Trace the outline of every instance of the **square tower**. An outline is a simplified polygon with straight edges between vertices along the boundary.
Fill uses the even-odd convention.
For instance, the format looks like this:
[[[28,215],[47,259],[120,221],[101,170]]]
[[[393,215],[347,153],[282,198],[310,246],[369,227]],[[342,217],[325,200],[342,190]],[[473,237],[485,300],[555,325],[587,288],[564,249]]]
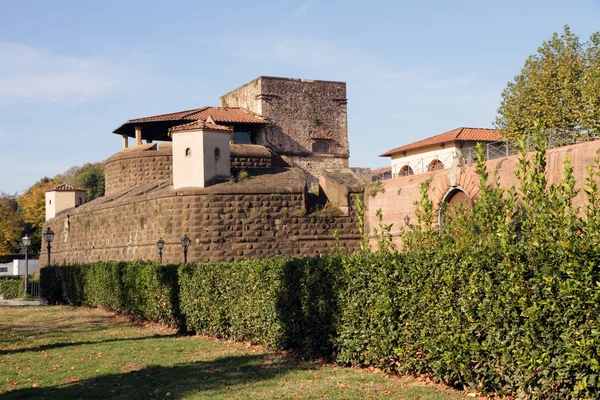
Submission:
[[[347,113],[346,84],[342,82],[315,80],[307,80],[261,76],[249,83],[221,97],[221,107],[241,107],[267,118],[270,122],[263,130],[256,142],[271,148],[291,164],[308,172],[314,181],[323,169],[332,168],[347,168],[349,156]]]
[[[45,192],[46,221],[55,217],[59,213],[64,210],[82,205],[85,203],[87,189],[74,186],[65,183],[50,189]]]
[[[233,130],[229,127],[204,122],[200,120],[188,124],[175,127],[169,131],[172,138],[173,158],[173,185],[175,189],[187,187],[196,187],[203,188],[217,182],[229,180],[230,174],[230,136]]]

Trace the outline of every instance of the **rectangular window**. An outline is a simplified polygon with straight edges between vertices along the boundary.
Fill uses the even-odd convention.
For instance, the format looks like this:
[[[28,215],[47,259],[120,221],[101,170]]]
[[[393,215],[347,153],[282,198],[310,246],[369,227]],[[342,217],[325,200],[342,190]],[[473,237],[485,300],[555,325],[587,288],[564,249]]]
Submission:
[[[237,144],[252,144],[252,137],[250,133],[248,132],[234,132],[234,143]]]

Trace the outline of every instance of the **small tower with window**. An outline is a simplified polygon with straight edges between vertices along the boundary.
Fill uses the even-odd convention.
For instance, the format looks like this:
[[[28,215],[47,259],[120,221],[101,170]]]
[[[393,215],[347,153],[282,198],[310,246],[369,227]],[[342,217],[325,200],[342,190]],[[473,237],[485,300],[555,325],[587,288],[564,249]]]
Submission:
[[[79,206],[85,204],[87,189],[74,186],[64,183],[48,190],[45,193],[45,200],[46,220],[52,219],[59,213],[64,210]]]
[[[196,187],[203,188],[215,183],[228,180],[230,176],[230,137],[232,133],[232,128],[200,120],[171,128],[169,134],[172,138],[173,158],[173,185],[175,189],[190,187]]]

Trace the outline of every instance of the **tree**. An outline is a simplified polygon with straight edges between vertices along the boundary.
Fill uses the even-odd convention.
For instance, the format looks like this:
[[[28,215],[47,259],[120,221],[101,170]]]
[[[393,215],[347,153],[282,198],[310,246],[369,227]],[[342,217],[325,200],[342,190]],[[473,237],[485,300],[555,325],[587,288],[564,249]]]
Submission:
[[[562,34],[554,33],[550,40],[544,41],[536,54],[529,57],[519,75],[516,76],[513,82],[509,82],[502,94],[502,100],[495,123],[497,129],[501,130],[505,136],[510,137],[525,133],[541,122],[548,128],[564,129],[578,127],[597,131],[600,126],[600,69],[600,33],[594,33],[588,42],[582,43],[571,31],[567,24]]]
[[[17,201],[15,195],[9,195],[4,193],[0,193],[0,255],[10,254],[18,251],[22,232],[23,224],[21,217],[17,212]]]
[[[19,196],[17,200],[18,204],[18,210],[25,224],[25,231],[31,238],[31,250],[33,254],[39,252],[42,240],[41,235],[42,226],[45,221],[45,191],[61,183],[45,177],[29,188],[23,195]]]
[[[90,201],[103,196],[105,192],[105,176],[103,163],[88,163],[84,165],[75,172],[72,182],[73,185],[82,187],[87,189],[86,200]]]
[[[90,201],[103,196],[105,192],[105,178],[104,167],[102,163],[99,162],[95,163],[87,163],[81,167],[77,166],[72,167],[63,173],[55,176],[53,179],[62,183],[66,183],[87,189],[86,200]]]

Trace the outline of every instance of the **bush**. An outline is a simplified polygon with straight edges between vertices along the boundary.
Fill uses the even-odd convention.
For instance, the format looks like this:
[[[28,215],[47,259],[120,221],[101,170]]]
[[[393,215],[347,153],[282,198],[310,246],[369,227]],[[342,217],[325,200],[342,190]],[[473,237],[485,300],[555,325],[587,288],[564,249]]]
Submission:
[[[50,304],[69,304],[75,306],[92,306],[129,315],[137,319],[142,319],[181,327],[182,320],[179,311],[179,290],[177,278],[177,265],[163,266],[148,262],[99,262],[86,265],[48,266],[40,270],[41,296]]]
[[[550,186],[545,179],[545,151],[538,139],[538,152],[528,159],[522,149],[517,175],[522,183],[519,191],[500,189],[495,177],[490,177],[482,160],[477,167],[480,178],[480,193],[472,209],[441,210],[443,227],[433,225],[434,205],[425,196],[416,204],[418,224],[404,234],[404,246],[401,253],[389,248],[386,236],[380,234],[380,251],[356,253],[346,258],[347,284],[341,295],[341,311],[336,342],[338,361],[345,364],[375,366],[408,374],[427,374],[437,380],[486,392],[493,392],[527,398],[600,398],[600,248],[600,194],[596,180],[600,175],[600,163],[590,168],[590,176],[583,188],[589,204],[582,212],[571,204],[577,193],[570,163],[566,162],[563,182]],[[377,232],[387,232],[381,225]]]
[[[247,341],[268,346],[275,349],[292,349],[313,357],[330,357],[333,351],[333,340],[338,312],[337,293],[340,283],[341,265],[339,257],[330,258],[245,260],[227,263],[187,265],[180,269],[181,310],[188,328],[195,332],[229,339]]]
[[[0,277],[0,295],[2,295],[4,299],[8,299],[19,298],[23,296],[24,290],[24,281],[19,277]]]

